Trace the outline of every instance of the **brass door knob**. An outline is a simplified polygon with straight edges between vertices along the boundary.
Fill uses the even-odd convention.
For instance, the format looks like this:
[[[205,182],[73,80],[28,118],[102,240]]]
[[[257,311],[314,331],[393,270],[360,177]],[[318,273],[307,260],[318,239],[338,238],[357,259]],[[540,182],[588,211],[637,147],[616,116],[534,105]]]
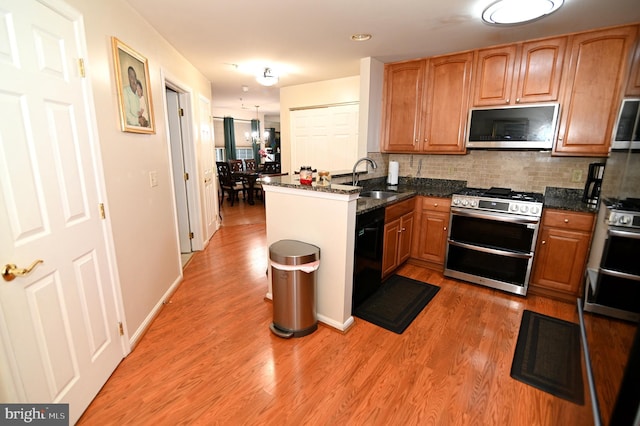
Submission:
[[[38,259],[26,268],[19,268],[14,264],[8,264],[4,265],[1,272],[2,278],[6,281],[11,281],[17,276],[24,276],[30,273],[38,264],[43,263],[43,260]]]

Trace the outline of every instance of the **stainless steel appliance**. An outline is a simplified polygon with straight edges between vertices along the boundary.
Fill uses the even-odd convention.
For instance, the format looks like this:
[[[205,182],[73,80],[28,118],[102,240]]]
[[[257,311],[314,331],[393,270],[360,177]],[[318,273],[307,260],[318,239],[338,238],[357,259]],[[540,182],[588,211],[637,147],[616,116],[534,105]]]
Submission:
[[[531,149],[551,149],[556,136],[559,108],[559,103],[546,104],[522,105],[513,106],[484,108],[474,108],[470,110],[467,129],[467,139],[466,144],[467,148],[508,148]]]
[[[452,196],[450,220],[444,275],[482,285],[521,295],[526,295],[529,281],[538,232],[544,197],[538,193],[516,192],[506,188],[495,188],[487,189],[467,188]]]
[[[617,150],[621,149],[625,150],[630,149],[640,149],[640,98],[628,98],[623,99],[615,127],[616,131],[611,145],[613,150]]]
[[[601,203],[598,220],[603,222],[608,226],[596,228],[596,232],[604,235],[595,234],[586,277],[584,311],[597,313],[635,322],[640,321],[640,199],[634,198],[627,198],[622,200],[615,200],[606,199]]]

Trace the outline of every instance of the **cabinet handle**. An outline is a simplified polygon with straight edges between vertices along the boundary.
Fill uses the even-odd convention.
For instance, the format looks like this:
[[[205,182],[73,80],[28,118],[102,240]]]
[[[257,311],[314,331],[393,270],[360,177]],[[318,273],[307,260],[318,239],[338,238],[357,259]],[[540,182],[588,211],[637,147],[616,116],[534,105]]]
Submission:
[[[447,231],[447,227],[444,227],[443,230],[446,231]]]
[[[417,143],[420,141],[417,139],[415,139],[415,142]]]
[[[506,99],[506,100],[507,105],[510,101],[510,99]]]
[[[520,98],[517,98],[516,101],[516,103],[520,103]]]
[[[564,223],[569,223],[569,219],[567,218],[565,218],[564,221]]]
[[[434,203],[434,207],[438,207],[438,203]]]
[[[546,242],[544,239],[541,243],[542,245],[546,244]]]

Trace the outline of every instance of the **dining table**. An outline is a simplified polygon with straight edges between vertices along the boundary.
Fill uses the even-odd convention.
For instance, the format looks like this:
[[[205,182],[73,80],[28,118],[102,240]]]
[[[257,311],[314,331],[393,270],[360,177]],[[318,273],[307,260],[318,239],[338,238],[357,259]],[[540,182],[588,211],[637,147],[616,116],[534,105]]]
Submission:
[[[246,183],[247,187],[247,201],[249,205],[255,205],[254,192],[256,182],[260,177],[269,176],[271,177],[288,175],[288,173],[263,173],[259,171],[255,170],[242,170],[238,171],[232,171],[232,176],[242,179]]]

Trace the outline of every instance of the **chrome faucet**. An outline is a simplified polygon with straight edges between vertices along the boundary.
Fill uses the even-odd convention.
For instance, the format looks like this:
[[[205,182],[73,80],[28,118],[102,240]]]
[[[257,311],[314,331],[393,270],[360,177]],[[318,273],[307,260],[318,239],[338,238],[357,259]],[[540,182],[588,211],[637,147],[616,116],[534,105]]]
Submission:
[[[362,162],[365,161],[372,165],[373,170],[377,169],[377,165],[375,161],[372,159],[368,157],[363,157],[356,161],[355,165],[354,163],[352,174],[353,172],[352,179],[352,185],[356,187],[359,182],[359,176],[356,171],[357,166]]]

